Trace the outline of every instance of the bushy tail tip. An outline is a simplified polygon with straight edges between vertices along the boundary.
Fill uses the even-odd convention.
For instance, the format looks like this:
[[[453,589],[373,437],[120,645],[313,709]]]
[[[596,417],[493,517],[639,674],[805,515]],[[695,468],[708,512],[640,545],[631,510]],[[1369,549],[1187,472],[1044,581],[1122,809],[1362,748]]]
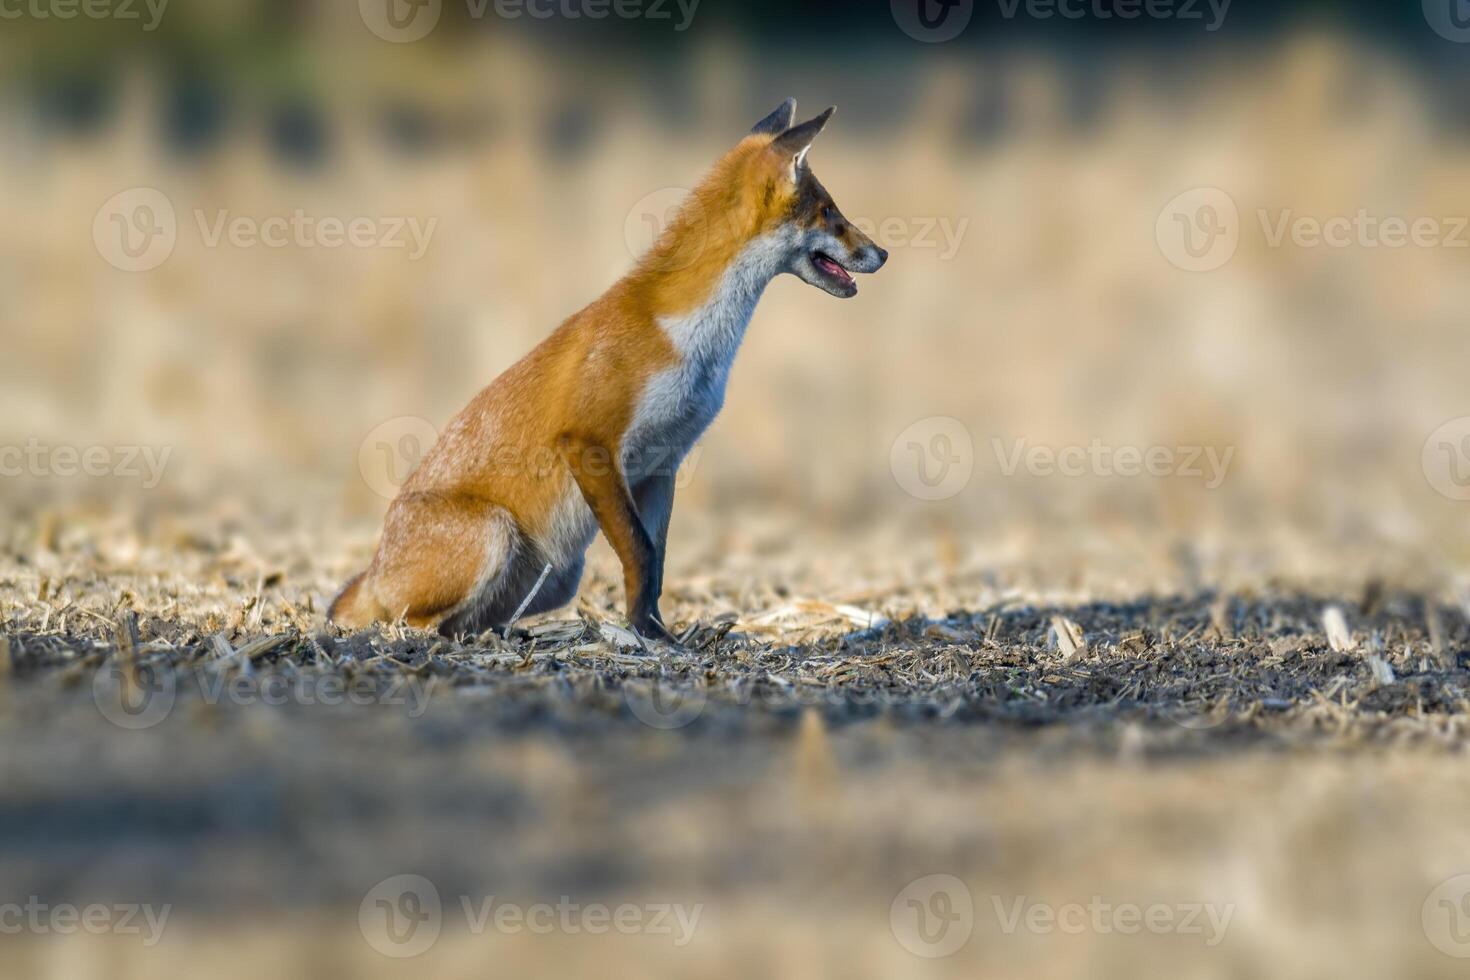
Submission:
[[[327,622],[349,628],[363,628],[373,621],[371,603],[365,602],[362,593],[363,580],[366,572],[357,575],[350,579],[330,605],[327,614]]]

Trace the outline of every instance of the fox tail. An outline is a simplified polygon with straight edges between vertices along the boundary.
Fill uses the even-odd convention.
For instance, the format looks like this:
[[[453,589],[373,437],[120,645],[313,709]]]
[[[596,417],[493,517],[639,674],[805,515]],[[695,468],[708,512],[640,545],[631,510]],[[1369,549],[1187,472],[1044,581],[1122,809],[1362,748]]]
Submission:
[[[359,629],[370,625],[377,617],[376,603],[372,601],[370,596],[364,594],[363,589],[364,572],[353,577],[332,602],[327,613],[327,620],[332,623],[349,628]]]

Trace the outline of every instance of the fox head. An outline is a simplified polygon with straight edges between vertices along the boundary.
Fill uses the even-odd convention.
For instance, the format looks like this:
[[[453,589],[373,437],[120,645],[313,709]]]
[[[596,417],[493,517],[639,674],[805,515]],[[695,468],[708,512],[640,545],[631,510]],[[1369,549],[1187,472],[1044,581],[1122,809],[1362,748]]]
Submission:
[[[889,254],[844,217],[830,194],[813,173],[807,157],[812,144],[832,116],[834,107],[801,124],[794,123],[796,100],[788,99],[762,120],[700,182],[643,265],[645,272],[659,271],[690,282],[707,283],[717,278],[739,254],[758,242],[764,268],[772,275],[789,273],[833,295],[846,299],[856,294],[858,286],[851,273],[873,273],[883,266]]]
[[[770,228],[787,247],[784,270],[840,298],[855,296],[858,286],[850,273],[874,273],[886,263],[887,253],[845,218],[828,191],[816,177],[807,161],[808,151],[835,111],[833,106],[806,122],[794,124],[796,101],[789,98],[758,123],[742,143],[746,182],[760,191],[759,220],[763,230]]]

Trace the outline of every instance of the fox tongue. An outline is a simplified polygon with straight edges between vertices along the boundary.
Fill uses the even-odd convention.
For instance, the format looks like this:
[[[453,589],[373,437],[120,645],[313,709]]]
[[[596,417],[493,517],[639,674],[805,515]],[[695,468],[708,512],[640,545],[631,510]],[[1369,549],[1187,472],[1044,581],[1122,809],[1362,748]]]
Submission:
[[[823,271],[846,284],[850,284],[854,282],[850,274],[841,266],[826,256],[818,254],[815,258],[815,264]]]

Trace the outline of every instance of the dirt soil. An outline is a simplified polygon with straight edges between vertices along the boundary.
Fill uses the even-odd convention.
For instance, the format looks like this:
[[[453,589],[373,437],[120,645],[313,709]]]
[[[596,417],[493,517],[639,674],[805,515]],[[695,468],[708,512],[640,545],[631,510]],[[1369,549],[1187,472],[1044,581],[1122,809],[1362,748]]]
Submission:
[[[665,616],[679,625],[684,647],[644,646],[622,627],[615,565],[600,552],[577,605],[499,635],[448,639],[395,626],[350,636],[322,624],[323,602],[370,546],[372,529],[284,524],[260,515],[215,522],[200,515],[124,517],[21,512],[0,562],[0,731],[0,901],[167,904],[173,917],[156,946],[123,936],[27,936],[10,947],[17,967],[42,971],[77,962],[124,970],[372,974],[429,967],[445,974],[620,968],[654,975],[1139,975],[1140,970],[1195,976],[1462,975],[1444,884],[1470,870],[1463,754],[1470,717],[1470,624],[1460,601],[1408,578],[1217,573],[1179,560],[1173,541],[1146,541],[1105,575],[979,548],[944,561],[945,542],[916,544],[913,564],[884,561],[894,545],[881,534],[808,544],[795,532],[695,541],[672,568]],[[503,902],[662,903],[703,910],[692,939],[477,928],[472,909],[489,896]],[[442,901],[443,934],[419,960],[385,956],[366,939],[358,917],[378,883],[404,873],[428,879]],[[967,941],[946,956],[904,931],[905,896],[933,875],[953,876],[967,896]],[[1107,910],[1129,905],[1173,911],[1176,928],[1129,930]],[[1180,924],[1194,907],[1229,923],[1216,935]]]

